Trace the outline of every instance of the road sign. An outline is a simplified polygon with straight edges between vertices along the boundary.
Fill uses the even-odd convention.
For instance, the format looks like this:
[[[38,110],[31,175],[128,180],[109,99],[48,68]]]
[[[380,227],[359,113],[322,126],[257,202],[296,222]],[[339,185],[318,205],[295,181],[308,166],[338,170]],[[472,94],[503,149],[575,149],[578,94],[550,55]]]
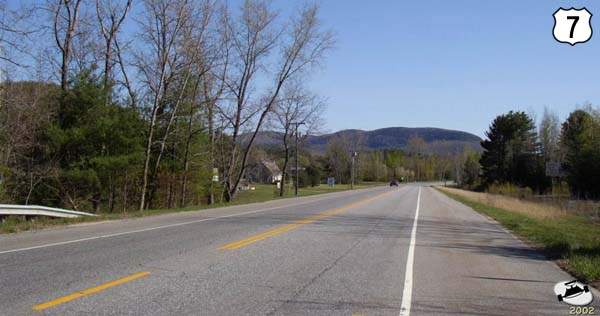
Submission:
[[[592,32],[591,19],[592,15],[586,8],[576,9],[572,7],[569,9],[559,8],[553,15],[555,21],[553,31],[553,36],[558,42],[567,43],[573,46],[573,45],[587,42],[592,36],[593,30]]]
[[[212,181],[214,182],[218,182],[219,180],[218,168],[213,168],[213,172]]]
[[[562,167],[560,162],[547,162],[546,164],[546,168],[545,173],[546,171],[546,176],[553,177],[564,177],[565,173]]]

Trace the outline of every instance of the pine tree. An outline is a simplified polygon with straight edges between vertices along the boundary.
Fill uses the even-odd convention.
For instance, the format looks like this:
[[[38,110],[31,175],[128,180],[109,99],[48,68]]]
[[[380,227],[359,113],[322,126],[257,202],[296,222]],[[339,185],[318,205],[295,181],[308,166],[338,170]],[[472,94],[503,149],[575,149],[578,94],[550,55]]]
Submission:
[[[486,134],[487,138],[481,144],[484,149],[480,162],[483,170],[483,179],[486,185],[493,183],[510,183],[522,186],[528,186],[539,191],[543,190],[549,186],[549,179],[544,175],[543,164],[540,154],[539,145],[536,140],[537,136],[534,122],[525,112],[511,112],[498,116],[492,123]]]
[[[139,167],[141,158],[143,122],[134,110],[121,107],[111,102],[106,103],[105,91],[98,77],[89,72],[83,72],[75,80],[71,89],[64,92],[61,98],[57,122],[47,131],[47,143],[50,149],[50,155],[58,157],[59,171],[54,183],[63,205],[72,208],[99,212],[101,204],[108,203],[109,208],[113,209],[115,197],[121,186],[123,176],[131,169]]]

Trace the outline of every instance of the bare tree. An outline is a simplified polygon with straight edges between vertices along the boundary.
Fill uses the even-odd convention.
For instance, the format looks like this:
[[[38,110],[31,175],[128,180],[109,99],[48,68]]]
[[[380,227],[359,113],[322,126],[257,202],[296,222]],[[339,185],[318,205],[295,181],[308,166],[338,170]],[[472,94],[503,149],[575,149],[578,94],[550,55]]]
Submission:
[[[100,31],[104,39],[104,49],[103,56],[104,60],[103,81],[104,88],[107,89],[112,78],[112,68],[114,63],[113,56],[115,49],[113,46],[116,44],[116,38],[121,27],[132,5],[132,0],[128,0],[123,4],[115,3],[111,0],[96,0],[96,13],[98,20]],[[109,96],[107,92],[106,97],[106,102],[108,102]]]
[[[221,6],[215,9],[215,29],[219,31],[211,33],[210,43],[207,48],[207,58],[209,66],[205,68],[207,71],[200,79],[203,110],[204,120],[209,138],[208,163],[209,167],[218,170],[225,170],[224,165],[218,165],[226,160],[222,158],[217,160],[217,154],[223,156],[224,133],[223,135],[225,121],[222,120],[217,122],[218,103],[225,97],[226,85],[225,79],[229,69],[230,63],[230,57],[232,48],[231,41],[232,35],[229,26],[230,20],[229,11],[226,6]],[[211,181],[208,198],[209,205],[215,203],[215,182]],[[219,141],[221,146],[217,148],[217,141]]]
[[[426,152],[427,148],[427,144],[424,139],[418,136],[414,135],[409,138],[407,146],[408,151],[414,156],[412,160],[413,164],[413,169],[416,170],[416,180],[418,181],[423,180],[424,169],[423,162],[421,158],[423,158]]]
[[[328,143],[325,156],[326,156],[329,175],[335,177],[337,183],[349,183],[351,170],[351,153],[353,150],[352,139],[346,134],[339,134],[332,137]]]
[[[61,55],[60,80],[62,90],[66,90],[68,83],[69,66],[73,53],[72,51],[78,25],[79,21],[79,17],[82,0],[58,0],[51,7],[54,16],[53,23],[53,30],[56,43]]]
[[[226,199],[230,200],[235,193],[235,188],[240,179],[235,178],[239,169],[243,173],[244,166],[240,166],[239,160],[240,150],[238,142],[243,129],[260,110],[251,101],[251,94],[257,73],[263,67],[264,60],[275,46],[277,35],[274,30],[276,16],[268,7],[265,2],[251,1],[246,1],[242,9],[242,16],[241,21],[237,22],[226,13],[224,23],[231,37],[232,66],[224,79],[228,92],[231,97],[231,101],[220,105],[218,109],[221,117],[226,123],[231,132],[231,141],[233,146],[227,156],[227,161],[224,167],[224,180],[226,188]]]
[[[183,161],[184,170],[181,182],[181,205],[185,205],[188,174],[190,167],[190,159],[193,154],[190,147],[193,138],[200,132],[207,131],[209,138],[209,151],[201,154],[207,155],[208,164],[211,169],[214,165],[214,143],[215,139],[214,126],[214,107],[224,91],[224,84],[223,77],[228,65],[228,35],[227,30],[221,31],[212,31],[220,29],[221,24],[220,13],[224,12],[219,10],[213,1],[209,0],[203,2],[198,8],[193,16],[194,22],[190,23],[191,30],[188,34],[184,50],[189,61],[189,72],[193,74],[191,87],[192,91],[191,100],[191,105],[189,109]],[[200,129],[193,129],[193,117],[199,117],[201,122]],[[212,188],[209,203],[213,201]]]
[[[25,66],[24,62],[15,58],[12,54],[13,52],[23,55],[27,55],[29,54],[26,43],[29,38],[36,30],[24,24],[30,19],[33,14],[33,9],[23,6],[15,10],[8,8],[6,0],[0,0],[0,60],[2,60],[19,67]]]
[[[285,192],[285,183],[288,177],[288,165],[290,158],[291,148],[295,134],[295,124],[303,124],[306,136],[319,130],[322,120],[322,114],[325,107],[325,102],[321,100],[314,94],[302,87],[299,82],[293,82],[296,83],[287,87],[281,97],[276,104],[273,112],[275,128],[281,133],[281,139],[284,151],[284,160],[282,168],[282,175],[281,184],[279,192],[280,196],[283,196]]]
[[[124,86],[127,91],[129,98],[130,107],[135,109],[137,108],[138,100],[137,94],[128,74],[127,67],[128,66],[123,56],[123,50],[122,46],[119,42],[118,38],[114,39],[115,52],[117,59],[117,63],[119,66],[120,71],[122,76],[122,80],[117,82]]]
[[[146,43],[147,52],[140,52],[138,56],[137,67],[141,74],[148,91],[151,102],[149,125],[147,136],[140,202],[140,211],[145,208],[152,151],[158,115],[163,111],[164,95],[170,88],[169,84],[174,81],[177,71],[177,67],[181,57],[178,48],[178,42],[181,38],[183,29],[189,17],[189,2],[185,0],[144,0],[145,16],[141,23],[142,32],[140,36]]]
[[[539,135],[542,153],[545,162],[556,161],[558,160],[559,144],[558,146],[560,135],[560,122],[557,114],[553,112],[547,108],[545,108],[540,124],[539,129]]]
[[[7,82],[2,84],[5,89],[4,101],[6,106],[0,108],[0,167],[5,166],[11,169],[10,176],[13,182],[11,196],[13,201],[21,200],[27,205],[34,190],[44,179],[48,178],[54,166],[51,158],[41,155],[44,146],[39,139],[40,132],[48,127],[54,118],[56,107],[55,100],[51,97],[57,89],[52,85],[33,82]]]
[[[318,19],[318,6],[303,7],[287,26],[276,25],[276,15],[264,1],[246,1],[242,9],[242,18],[239,24],[231,23],[233,51],[237,63],[225,80],[233,99],[228,108],[221,108],[220,113],[228,122],[232,131],[232,147],[225,172],[226,199],[230,200],[235,197],[239,183],[244,175],[249,154],[252,148],[253,143],[267,116],[272,110],[284,85],[291,79],[322,59],[326,51],[332,47],[333,39],[331,33],[322,31]],[[262,69],[266,69],[265,74],[272,74],[273,87],[268,89],[258,98],[252,98],[251,93],[257,80],[257,72]],[[266,61],[269,54],[276,49],[280,61],[270,68]],[[243,129],[250,131],[242,141],[239,136]]]

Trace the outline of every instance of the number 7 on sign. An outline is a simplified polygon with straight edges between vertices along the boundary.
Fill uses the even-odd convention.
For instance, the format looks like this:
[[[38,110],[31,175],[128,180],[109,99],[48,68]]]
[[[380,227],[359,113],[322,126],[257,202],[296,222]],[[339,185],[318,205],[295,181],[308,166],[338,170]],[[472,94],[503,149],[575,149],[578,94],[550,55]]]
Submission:
[[[553,35],[556,40],[561,43],[567,43],[573,46],[575,44],[587,42],[592,36],[593,30],[592,32],[591,20],[592,14],[585,8],[578,9],[572,8],[568,9],[560,8],[553,13],[554,20]]]
[[[578,21],[579,21],[579,16],[567,16],[567,19],[570,20],[574,20],[574,21],[571,26],[570,34],[570,38],[573,38],[573,34]]]

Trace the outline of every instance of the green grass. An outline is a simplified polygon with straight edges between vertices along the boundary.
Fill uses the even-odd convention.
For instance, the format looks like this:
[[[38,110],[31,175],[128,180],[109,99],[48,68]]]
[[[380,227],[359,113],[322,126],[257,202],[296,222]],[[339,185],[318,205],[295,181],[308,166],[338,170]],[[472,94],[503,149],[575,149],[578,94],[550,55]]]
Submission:
[[[556,219],[535,219],[531,217],[470,200],[462,196],[440,190],[444,194],[494,219],[517,235],[532,243],[539,248],[551,259],[558,259],[561,266],[575,276],[587,282],[600,282],[600,225],[593,223],[581,216],[569,215]]]
[[[241,191],[233,202],[225,203],[219,203],[211,205],[199,205],[182,208],[164,209],[154,209],[142,211],[135,211],[108,213],[102,213],[95,217],[65,218],[54,218],[40,217],[33,220],[25,220],[19,216],[10,216],[0,223],[0,234],[5,233],[12,233],[29,230],[39,229],[47,227],[90,222],[151,216],[169,213],[193,211],[253,203],[264,202],[272,200],[293,197],[293,190],[291,187],[283,198],[279,196],[273,185],[258,184],[254,186],[256,190]],[[299,196],[306,196],[350,190],[349,185],[336,185],[334,188],[324,185],[316,187],[299,188]],[[380,183],[367,183],[356,185],[355,189],[366,188],[382,184]]]

